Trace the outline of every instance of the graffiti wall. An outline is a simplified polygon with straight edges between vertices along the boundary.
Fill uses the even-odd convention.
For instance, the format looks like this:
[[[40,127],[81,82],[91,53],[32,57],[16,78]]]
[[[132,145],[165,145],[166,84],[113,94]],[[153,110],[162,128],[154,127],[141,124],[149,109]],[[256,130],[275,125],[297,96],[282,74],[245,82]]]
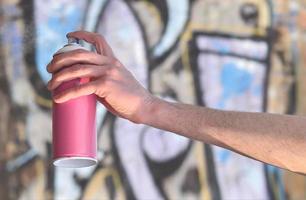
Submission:
[[[97,166],[83,169],[67,169],[57,168],[52,165],[51,152],[51,97],[45,86],[50,77],[45,68],[55,51],[65,44],[67,32],[81,29],[101,33],[108,40],[116,55],[144,86],[154,94],[163,99],[227,110],[299,114],[306,114],[306,62],[305,58],[306,42],[306,1],[302,0],[175,0],[56,0],[2,0],[0,14],[0,191],[1,199],[39,200],[44,199],[173,199],[201,199],[205,200],[222,199],[271,199],[284,200],[306,198],[306,179],[302,176],[253,160],[227,150],[188,139],[178,135],[142,125],[135,124],[112,115],[100,104],[97,108],[98,158],[99,162]]]

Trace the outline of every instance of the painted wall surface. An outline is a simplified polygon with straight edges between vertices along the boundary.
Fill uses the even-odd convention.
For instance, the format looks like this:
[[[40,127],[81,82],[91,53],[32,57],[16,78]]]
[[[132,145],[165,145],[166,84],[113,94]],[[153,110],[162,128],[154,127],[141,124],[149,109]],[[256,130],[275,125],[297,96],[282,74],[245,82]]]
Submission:
[[[113,116],[99,104],[97,115],[99,164],[95,167],[83,169],[62,169],[53,167],[51,157],[51,102],[50,95],[46,88],[46,82],[51,78],[45,69],[54,52],[66,42],[65,36],[67,32],[81,29],[101,33],[108,40],[116,55],[144,86],[154,94],[170,101],[176,101],[227,110],[299,114],[306,114],[306,62],[305,58],[306,42],[306,0],[300,0],[143,0],[2,0],[0,14],[0,176],[0,199],[19,199],[23,200],[58,199],[199,199],[207,200],[220,199],[261,199],[293,200],[306,199],[306,181],[305,177],[258,162],[224,149],[202,143],[168,132],[137,124]]]

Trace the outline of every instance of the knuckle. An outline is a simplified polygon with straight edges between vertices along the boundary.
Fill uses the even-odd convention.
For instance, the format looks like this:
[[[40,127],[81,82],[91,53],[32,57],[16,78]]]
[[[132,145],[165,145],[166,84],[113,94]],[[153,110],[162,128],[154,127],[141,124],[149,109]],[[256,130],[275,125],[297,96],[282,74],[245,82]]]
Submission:
[[[109,85],[109,78],[106,77],[104,78],[99,81],[101,85],[105,86],[104,87],[108,85]]]
[[[83,58],[85,55],[86,57],[88,52],[86,50],[82,49],[78,49],[74,51],[74,56],[79,58]]]
[[[47,71],[50,73],[54,73],[56,71],[55,68],[55,67],[57,64],[55,63],[59,62],[54,59],[52,59],[50,63],[49,63],[47,67]]]
[[[119,73],[117,68],[115,67],[109,67],[107,71],[107,74],[110,76],[116,77],[118,74]]]
[[[103,78],[96,82],[95,92],[98,96],[102,96],[105,92],[111,88],[111,81],[109,79],[105,78]]]
[[[88,52],[87,51],[83,49],[78,49],[74,51],[76,52],[74,53],[81,54]]]
[[[123,66],[121,62],[117,59],[115,59],[114,64],[116,67],[120,67]]]
[[[110,58],[110,62],[113,66],[114,65],[119,61],[115,58]]]
[[[52,82],[58,82],[61,76],[62,76],[62,72],[59,72],[55,74],[52,79]]]
[[[52,60],[47,66],[46,68],[47,72],[51,73],[52,72],[51,69],[52,65],[51,64]]]
[[[94,40],[96,44],[97,43],[101,42],[102,39],[100,35],[99,34],[95,34],[94,36]]]
[[[121,62],[120,61],[116,61],[115,66],[120,67],[122,67],[123,66]]]
[[[95,33],[94,36],[95,39],[98,40],[104,40],[104,38],[101,34]]]
[[[94,93],[98,92],[97,91],[98,85],[98,83],[94,83],[96,84],[89,84],[88,89],[92,91]]]
[[[116,67],[120,67],[119,68],[123,66],[121,62],[116,58],[111,58],[111,64]]]
[[[50,70],[52,70],[54,66],[58,64],[60,59],[59,60],[59,56],[55,56],[51,61],[49,67],[50,65]]]
[[[109,78],[107,78],[103,81],[105,82],[103,83],[105,87],[110,88],[112,88],[113,83],[113,79]]]
[[[84,66],[80,64],[76,64],[67,69],[71,70],[70,71],[70,73],[75,73],[73,74],[77,73],[82,72],[83,69],[84,71]]]

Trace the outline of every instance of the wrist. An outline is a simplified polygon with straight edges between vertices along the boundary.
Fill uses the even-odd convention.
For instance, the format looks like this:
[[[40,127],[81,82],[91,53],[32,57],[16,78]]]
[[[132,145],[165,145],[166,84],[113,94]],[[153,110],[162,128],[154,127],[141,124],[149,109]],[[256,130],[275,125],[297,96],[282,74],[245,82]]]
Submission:
[[[145,100],[144,107],[143,105],[138,118],[138,123],[153,126],[154,124],[156,119],[158,119],[159,114],[159,110],[160,112],[162,106],[163,100],[159,99],[159,98],[154,96],[150,94],[151,95],[147,98]]]

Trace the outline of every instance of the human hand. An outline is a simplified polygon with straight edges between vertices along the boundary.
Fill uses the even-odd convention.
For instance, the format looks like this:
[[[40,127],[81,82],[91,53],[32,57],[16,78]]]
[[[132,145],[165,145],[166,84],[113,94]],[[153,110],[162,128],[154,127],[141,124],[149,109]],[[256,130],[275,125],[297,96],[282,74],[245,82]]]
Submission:
[[[73,87],[62,92],[53,97],[56,103],[61,103],[85,95],[96,94],[97,98],[108,110],[114,114],[127,119],[136,123],[142,123],[144,116],[149,114],[149,109],[154,100],[154,98],[133,76],[115,57],[111,49],[102,36],[98,34],[82,31],[78,31],[67,34],[67,37],[72,37],[84,40],[94,45],[96,49],[97,53],[83,50],[77,50],[61,54],[55,56],[47,67],[47,71],[52,74],[52,78],[48,84],[48,88],[51,92],[64,82],[78,78],[90,77],[90,82]]]

